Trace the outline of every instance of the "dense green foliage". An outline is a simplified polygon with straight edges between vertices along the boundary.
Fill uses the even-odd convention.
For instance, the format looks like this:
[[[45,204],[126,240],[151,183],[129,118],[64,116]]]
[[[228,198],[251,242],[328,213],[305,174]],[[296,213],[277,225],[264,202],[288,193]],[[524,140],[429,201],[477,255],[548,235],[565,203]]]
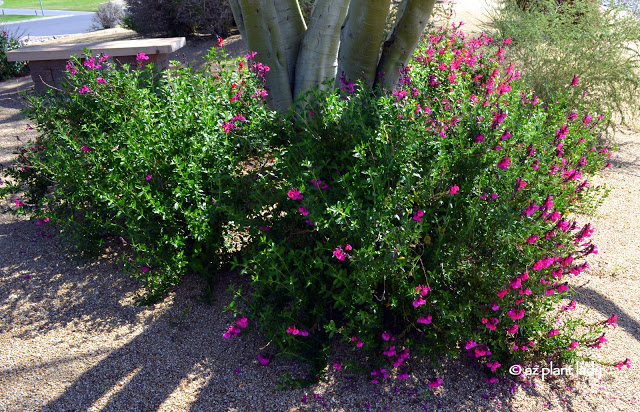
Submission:
[[[19,76],[23,76],[29,73],[28,63],[24,62],[8,62],[6,52],[20,47],[20,43],[16,38],[6,31],[1,31],[0,36],[0,81],[5,80]]]
[[[565,93],[567,84],[575,76],[581,87],[568,90],[567,97],[573,105],[584,99],[583,92],[594,109],[601,113],[612,113],[612,119],[631,123],[640,113],[640,48],[640,23],[635,16],[618,6],[601,9],[599,2],[587,1],[557,2],[553,0],[526,1],[525,10],[508,1],[492,15],[497,37],[514,39],[508,49],[509,59],[517,62],[522,69],[523,78],[544,101],[555,101],[557,93]],[[609,122],[606,126],[614,126],[615,122]]]
[[[139,67],[126,71],[106,70],[103,56],[70,65],[71,84],[67,94],[32,98],[31,115],[42,133],[37,142],[23,150],[5,193],[26,189],[26,196],[15,200],[18,210],[36,212],[39,224],[58,224],[83,246],[112,235],[131,245],[131,265],[155,297],[189,270],[213,275],[235,250],[236,263],[251,280],[250,288],[236,291],[238,319],[223,335],[233,338],[251,323],[280,354],[310,358],[325,354],[336,336],[375,357],[374,382],[392,370],[403,377],[409,356],[466,353],[494,372],[509,363],[546,359],[574,360],[603,341],[602,324],[589,325],[570,316],[572,305],[560,306],[572,289],[567,281],[587,268],[586,257],[598,249],[588,241],[592,227],[575,221],[571,212],[583,212],[596,205],[602,191],[589,185],[587,179],[607,164],[608,149],[595,147],[603,118],[579,101],[542,102],[523,84],[513,66],[501,69],[504,47],[490,47],[491,38],[468,40],[458,32],[442,30],[425,37],[395,91],[374,91],[344,81],[339,91],[312,92],[289,117],[268,111],[263,105],[262,75],[270,69],[250,58],[227,63],[216,77],[174,70],[161,77]]]
[[[196,33],[213,34],[225,37],[233,24],[233,16],[227,0],[126,0],[127,7],[124,19],[125,25],[129,28],[143,34],[188,35]]]
[[[165,77],[154,76],[150,65],[125,71],[109,67],[106,59],[98,55],[82,64],[76,61],[68,66],[71,75],[68,95],[30,96],[31,109],[29,113],[39,126],[41,135],[37,141],[23,150],[19,158],[20,166],[12,171],[19,182],[29,185],[23,200],[27,206],[38,210],[75,239],[73,243],[84,251],[98,250],[108,237],[119,238],[131,246],[130,265],[154,296],[175,284],[187,268],[207,274],[217,272],[225,258],[225,235],[229,218],[229,205],[241,205],[250,187],[242,182],[251,175],[239,169],[267,136],[261,127],[264,117],[273,117],[259,104],[244,104],[257,99],[251,95],[260,84],[243,71],[224,70],[222,76],[190,75],[185,71],[169,71]],[[243,115],[248,119],[233,135],[226,134],[219,125]]]

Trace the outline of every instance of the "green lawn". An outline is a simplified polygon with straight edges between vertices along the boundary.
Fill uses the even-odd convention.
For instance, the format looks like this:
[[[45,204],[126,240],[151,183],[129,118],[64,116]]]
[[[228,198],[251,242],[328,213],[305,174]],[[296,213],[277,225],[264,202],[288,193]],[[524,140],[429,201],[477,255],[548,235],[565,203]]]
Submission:
[[[99,5],[106,0],[42,0],[43,9],[58,10],[92,11],[96,11]],[[0,8],[10,8],[29,9],[40,10],[40,0],[3,0],[3,3]]]
[[[26,20],[41,17],[43,16],[27,15],[0,15],[0,23],[9,23],[22,20]]]

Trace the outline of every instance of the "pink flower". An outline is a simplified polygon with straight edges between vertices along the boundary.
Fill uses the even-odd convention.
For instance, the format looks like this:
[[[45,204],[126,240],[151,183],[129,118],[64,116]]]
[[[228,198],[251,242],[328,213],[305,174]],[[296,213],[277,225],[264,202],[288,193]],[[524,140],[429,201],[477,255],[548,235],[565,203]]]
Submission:
[[[443,380],[439,378],[435,378],[437,379],[431,380],[428,384],[428,386],[432,388],[436,388],[442,385]]]
[[[15,202],[16,207],[20,207],[24,206],[24,204],[20,199],[16,199]]]
[[[150,271],[150,268],[146,266],[142,266],[141,269],[142,273],[146,273]]]
[[[529,237],[528,237],[526,241],[527,243],[534,244],[539,240],[539,237],[537,235],[533,235]]]
[[[108,82],[104,79],[104,78],[98,77],[97,80],[97,84],[104,84]]]
[[[431,289],[427,286],[418,285],[417,287],[416,285],[415,291],[421,295],[422,296],[426,296],[430,290]]]
[[[226,132],[224,133],[229,133],[231,130],[236,128],[235,124],[234,124],[230,122],[224,122],[222,125],[222,129]]]
[[[559,330],[554,328],[552,329],[548,332],[548,336],[551,337],[553,337],[559,334]]]
[[[261,354],[259,354],[258,357],[258,359],[261,365],[266,366],[270,361],[268,357]]]
[[[426,303],[426,301],[421,297],[419,298],[413,302],[413,306],[416,308],[422,305],[425,305]]]
[[[505,170],[510,166],[510,160],[512,160],[508,157],[504,157],[497,165],[498,168]]]
[[[389,341],[389,340],[391,337],[389,333],[385,331],[382,334],[382,339],[385,341]]]
[[[496,361],[494,362],[489,361],[486,365],[490,368],[492,372],[495,372],[501,365],[500,363]]]
[[[335,257],[340,261],[344,261],[346,257],[346,255],[340,247],[338,247],[334,250],[333,255]]]
[[[411,376],[407,373],[402,373],[397,376],[397,379],[400,380],[408,379]]]
[[[574,86],[578,84],[579,82],[579,80],[577,76],[574,76],[571,83],[571,86]]]
[[[459,187],[455,184],[450,188],[449,193],[452,195],[454,195],[458,193],[459,189]]]
[[[520,278],[516,278],[516,279],[510,282],[509,285],[511,288],[516,289],[520,288],[521,286],[521,280]]]
[[[153,178],[152,177],[151,175],[147,175],[145,179],[148,181],[149,181]]]
[[[507,294],[508,293],[508,289],[504,289],[502,290],[498,292],[497,291],[497,296],[500,298],[504,298]]]
[[[229,326],[228,330],[223,333],[223,338],[227,339],[233,336],[237,336],[241,333],[241,329],[239,328],[235,325],[230,325],[232,326]]]
[[[433,315],[429,314],[425,317],[422,317],[418,318],[417,322],[419,323],[426,324],[430,324],[432,320],[432,316]]]
[[[606,323],[612,326],[613,326],[614,330],[616,328],[617,320],[617,314],[612,315],[610,318],[606,320]]]
[[[149,60],[149,56],[142,52],[141,52],[137,54],[136,59],[138,61],[145,60]]]
[[[308,210],[303,207],[301,207],[297,210],[304,216],[307,216],[309,214]]]
[[[508,312],[507,314],[511,317],[511,319],[515,321],[516,320],[521,319],[523,318],[525,314],[525,310],[523,309],[515,309],[511,308]]]
[[[237,320],[236,323],[240,328],[247,328],[248,324],[248,319],[245,317],[244,317]]]
[[[510,327],[507,331],[508,334],[513,334],[517,333],[519,329],[519,325],[516,323]]]
[[[337,370],[341,370],[342,368],[342,364],[338,362],[334,362],[336,363],[333,363],[334,368]]]
[[[481,134],[477,136],[474,141],[476,143],[482,143],[485,139],[485,137]]]
[[[297,188],[295,188],[287,192],[288,197],[289,197],[294,200],[302,200],[304,197]]]
[[[527,186],[527,182],[525,180],[518,178],[517,180],[517,184],[516,191],[518,191],[522,189]]]
[[[392,357],[396,355],[395,346],[389,346],[383,353],[385,356]]]
[[[499,310],[500,306],[498,304],[494,302],[492,306],[492,310],[495,311]]]
[[[328,187],[328,185],[320,180],[313,180],[312,178],[311,182],[316,188],[325,189],[329,188]]]
[[[568,346],[566,348],[567,350],[576,349],[579,345],[580,344],[576,341],[572,341],[572,343]]]
[[[423,212],[420,210],[419,210],[414,213],[413,218],[414,221],[421,221],[421,217],[424,216],[424,212]]]
[[[485,326],[489,329],[491,330],[495,330],[498,323],[499,323],[499,319],[495,318],[490,318],[487,322]]]
[[[352,246],[349,244],[348,243],[345,247],[345,250],[350,251],[352,250]]]
[[[87,85],[83,85],[78,91],[79,94],[83,94],[89,92],[89,89]]]

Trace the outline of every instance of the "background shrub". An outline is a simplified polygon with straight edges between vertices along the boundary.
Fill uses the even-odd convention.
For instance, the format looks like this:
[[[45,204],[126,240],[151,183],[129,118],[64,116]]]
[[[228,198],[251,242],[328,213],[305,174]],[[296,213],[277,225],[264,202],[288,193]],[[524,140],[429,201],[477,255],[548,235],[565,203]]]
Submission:
[[[111,1],[100,4],[92,19],[94,28],[99,29],[108,29],[116,27],[122,23],[123,13],[123,9],[121,5]]]
[[[21,45],[17,38],[16,38],[10,33],[4,30],[0,30],[0,81],[2,81],[19,76],[23,76],[29,74],[29,68],[27,62],[8,62],[7,59],[6,52],[20,47]]]
[[[505,2],[492,17],[495,24],[496,36],[501,39],[511,38],[513,42],[508,47],[509,58],[517,62],[522,69],[522,77],[544,101],[555,101],[557,94],[568,90],[566,86],[576,76],[581,86],[588,91],[586,95],[582,95],[582,88],[569,89],[568,102],[573,105],[586,98],[598,113],[614,112],[612,118],[627,124],[640,114],[640,37],[640,23],[635,16],[619,6],[600,8],[598,2],[587,1],[563,2],[559,5],[553,0],[527,1],[526,9],[514,6],[512,2]],[[609,122],[607,126],[614,126],[615,122]]]
[[[227,0],[126,0],[127,6],[127,15],[125,19],[130,28],[144,34],[185,35],[196,33],[215,34],[225,38],[233,24],[233,15]]]

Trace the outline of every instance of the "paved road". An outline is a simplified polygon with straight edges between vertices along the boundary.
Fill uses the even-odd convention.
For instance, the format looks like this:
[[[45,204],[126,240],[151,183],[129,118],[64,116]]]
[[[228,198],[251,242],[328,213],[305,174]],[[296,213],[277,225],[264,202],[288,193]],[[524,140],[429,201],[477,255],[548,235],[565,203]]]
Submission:
[[[89,31],[92,23],[94,12],[69,11],[53,10],[44,10],[45,17],[13,23],[6,23],[2,25],[4,29],[19,38],[23,38],[43,36],[49,36],[81,33]],[[30,15],[35,14],[33,9],[2,9],[0,5],[0,9],[6,14]],[[40,15],[40,9],[37,14]]]

